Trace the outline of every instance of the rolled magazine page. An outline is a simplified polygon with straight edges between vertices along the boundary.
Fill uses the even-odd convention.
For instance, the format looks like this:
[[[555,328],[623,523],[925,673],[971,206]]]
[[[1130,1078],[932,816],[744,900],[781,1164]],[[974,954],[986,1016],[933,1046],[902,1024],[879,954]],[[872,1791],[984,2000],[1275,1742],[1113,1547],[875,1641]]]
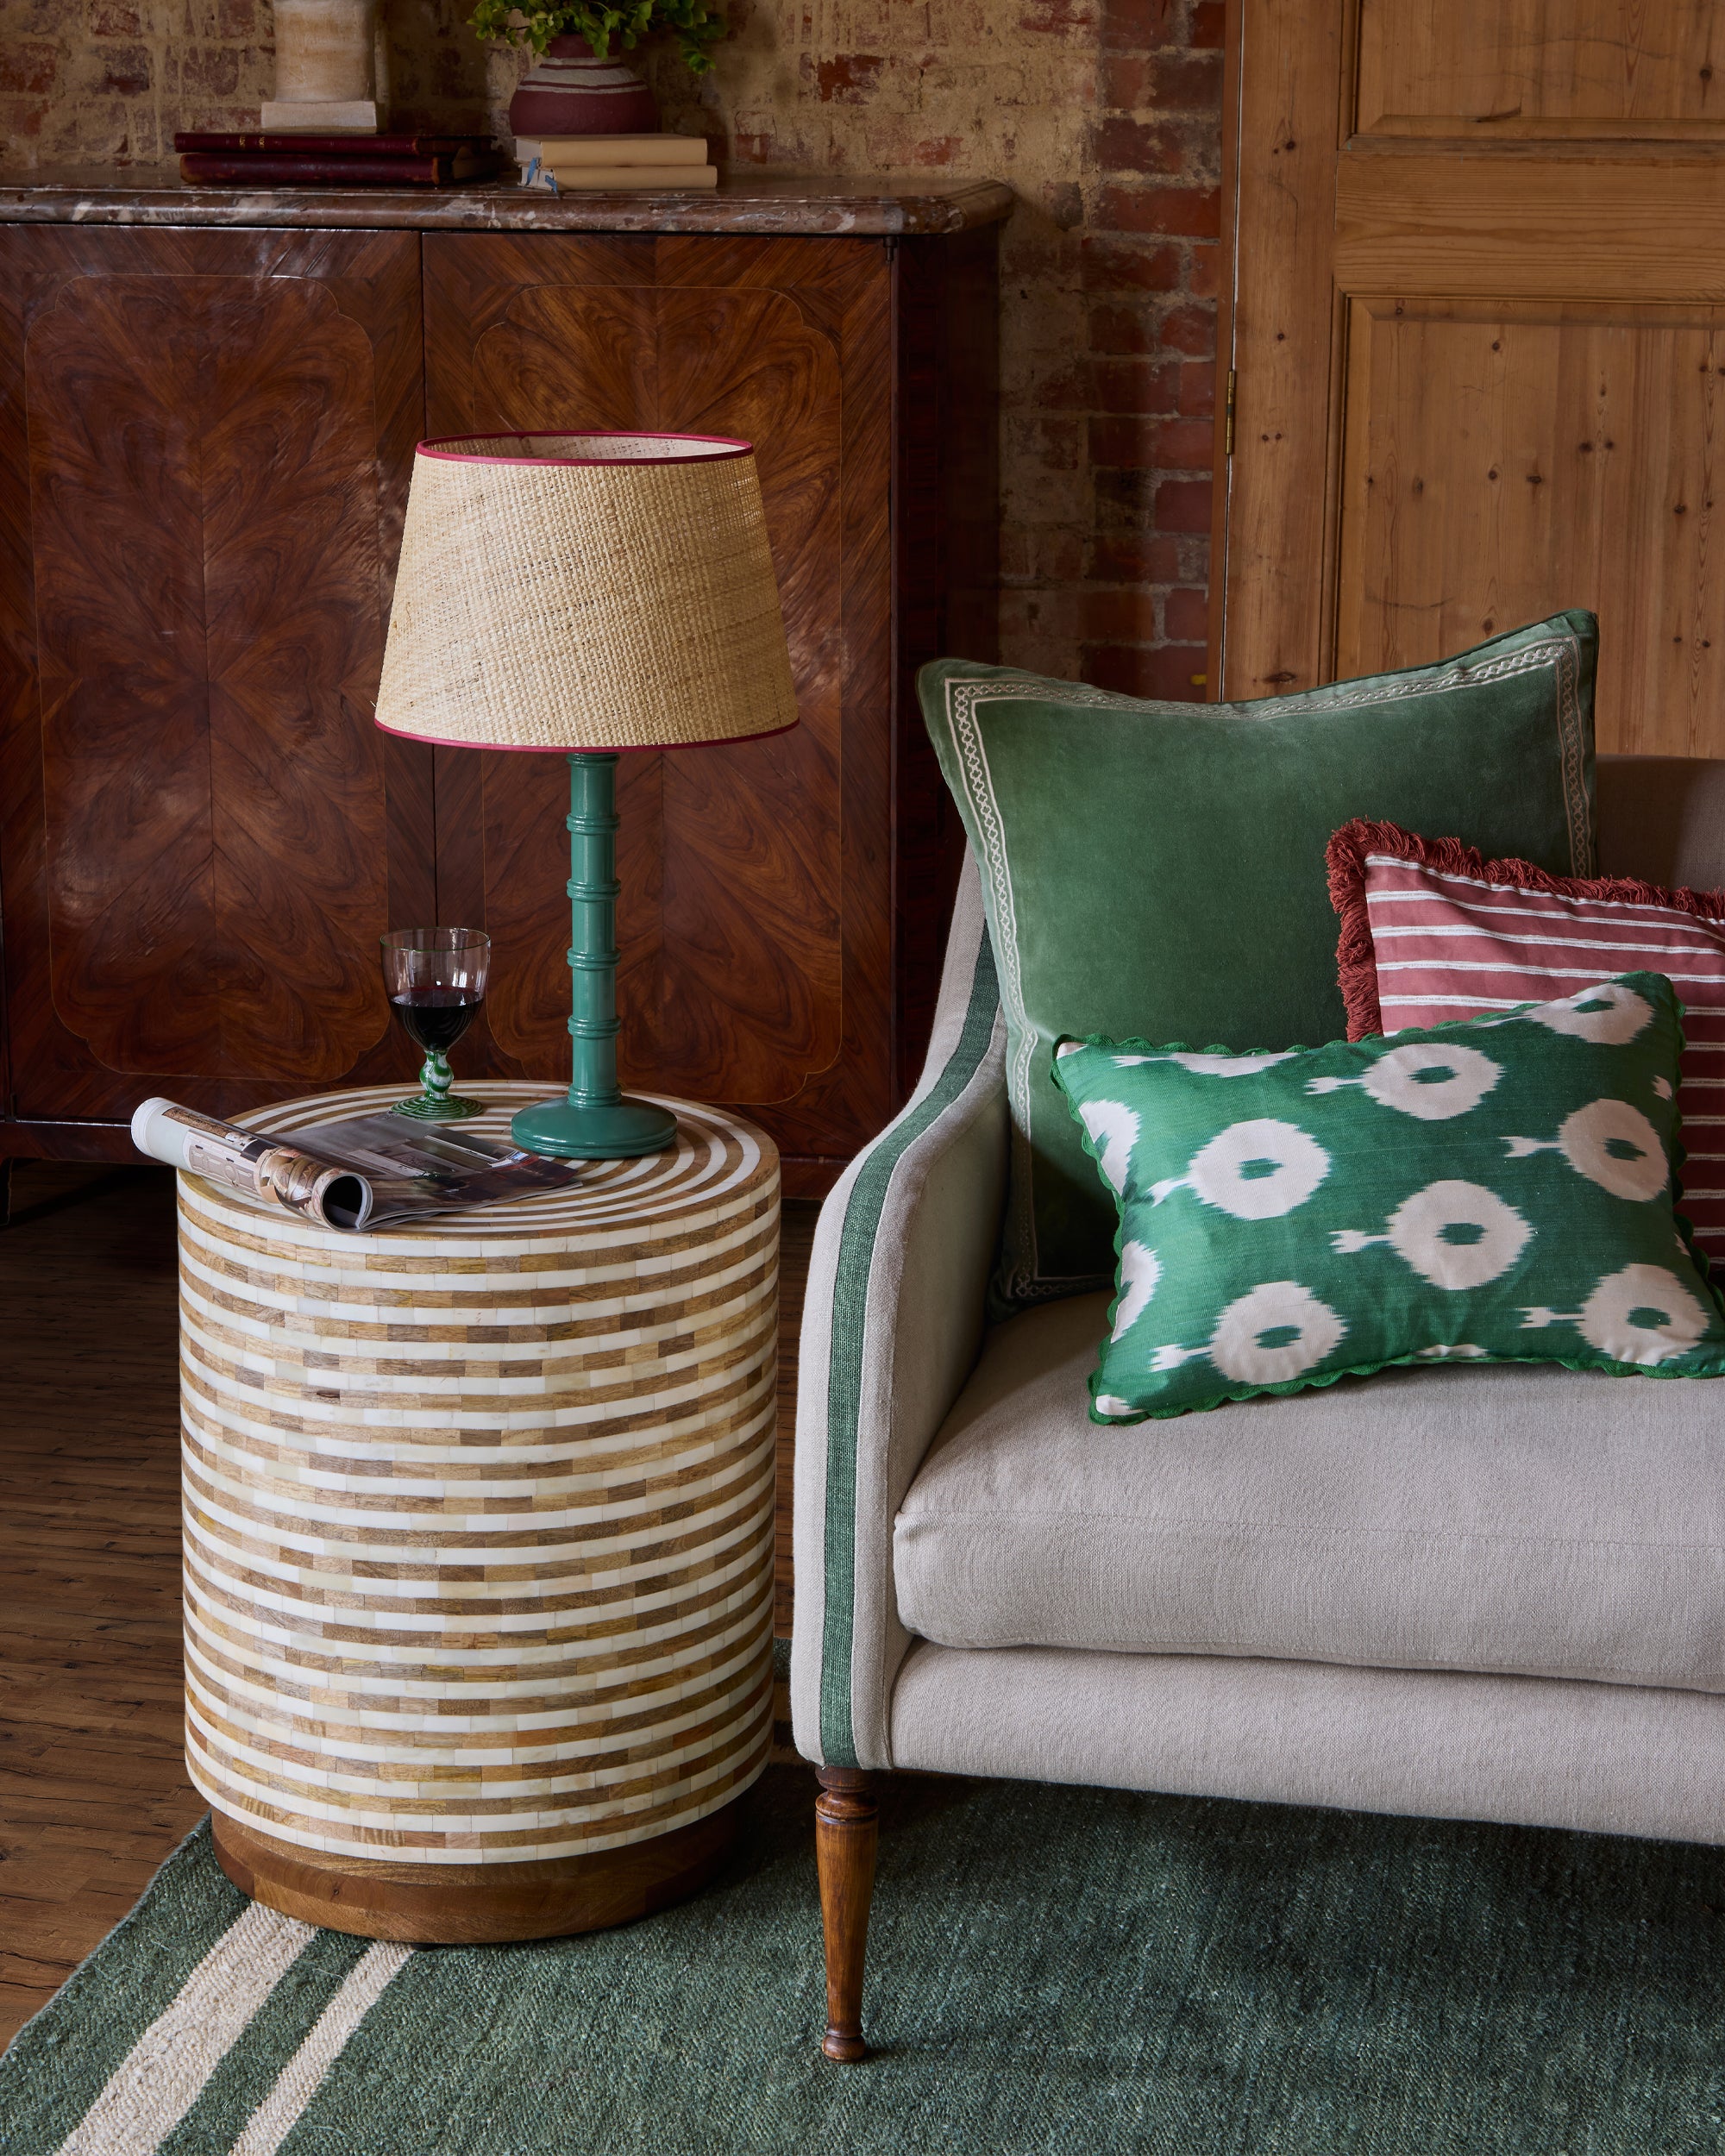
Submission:
[[[150,1156],[347,1232],[379,1230],[392,1222],[568,1188],[583,1178],[585,1163],[532,1155],[513,1143],[480,1136],[459,1124],[426,1124],[385,1112],[304,1125],[267,1136],[208,1117],[164,1098],[143,1101],[131,1120],[134,1143]]]
[[[332,1165],[270,1138],[205,1116],[160,1096],[142,1102],[132,1117],[131,1135],[139,1150],[160,1160],[315,1219],[326,1226],[351,1232],[365,1226],[373,1210],[373,1191],[367,1177],[350,1168]]]

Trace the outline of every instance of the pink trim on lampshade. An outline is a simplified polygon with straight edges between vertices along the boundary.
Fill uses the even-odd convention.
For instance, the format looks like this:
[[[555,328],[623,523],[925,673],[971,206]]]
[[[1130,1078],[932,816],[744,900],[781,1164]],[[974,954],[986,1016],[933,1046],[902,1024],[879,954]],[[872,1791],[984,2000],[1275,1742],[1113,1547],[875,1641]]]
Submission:
[[[784,725],[740,736],[726,736],[677,743],[625,745],[613,748],[583,748],[579,744],[548,744],[505,743],[477,740],[465,741],[449,736],[418,735],[374,718],[376,727],[399,737],[436,746],[503,753],[537,754],[541,755],[658,753],[687,749],[718,747],[771,737],[794,730],[800,721],[794,718]]]
[[[416,454],[442,461],[550,468],[614,468],[622,462],[673,464],[728,461],[753,453],[754,443],[733,438],[642,429],[604,429],[561,430],[547,429],[507,430],[464,436],[428,438],[417,444]],[[718,454],[622,460],[592,457],[511,457],[461,452],[458,445],[465,442],[508,440],[559,439],[574,442],[623,438],[670,442],[708,442],[718,445]]]

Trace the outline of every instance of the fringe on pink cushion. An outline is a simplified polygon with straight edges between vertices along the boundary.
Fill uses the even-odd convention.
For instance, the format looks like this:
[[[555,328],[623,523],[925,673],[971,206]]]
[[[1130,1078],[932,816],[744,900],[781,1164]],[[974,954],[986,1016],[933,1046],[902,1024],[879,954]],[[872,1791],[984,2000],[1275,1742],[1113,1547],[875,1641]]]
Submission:
[[[1430,841],[1390,823],[1357,818],[1336,830],[1326,849],[1329,894],[1340,922],[1337,968],[1351,1041],[1383,1032],[1376,959],[1366,902],[1366,855],[1385,854],[1440,873],[1469,877],[1499,885],[1581,899],[1659,906],[1708,920],[1725,919],[1725,892],[1702,892],[1685,887],[1668,890],[1635,878],[1563,878],[1521,859],[1489,860],[1453,837]]]

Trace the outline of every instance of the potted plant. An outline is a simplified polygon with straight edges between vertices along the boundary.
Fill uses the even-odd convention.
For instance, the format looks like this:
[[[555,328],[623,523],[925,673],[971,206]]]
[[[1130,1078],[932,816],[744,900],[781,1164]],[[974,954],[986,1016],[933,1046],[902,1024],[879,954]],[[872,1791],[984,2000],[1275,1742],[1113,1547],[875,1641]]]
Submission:
[[[673,34],[689,72],[699,75],[712,67],[709,47],[724,34],[723,18],[706,0],[621,0],[621,4],[606,4],[605,0],[536,0],[525,9],[512,0],[478,0],[469,20],[477,37],[530,47],[536,60],[511,99],[509,121],[518,137],[652,132],[657,126],[657,112],[649,88],[630,66],[612,53],[612,44],[630,51],[642,38],[661,31]]]

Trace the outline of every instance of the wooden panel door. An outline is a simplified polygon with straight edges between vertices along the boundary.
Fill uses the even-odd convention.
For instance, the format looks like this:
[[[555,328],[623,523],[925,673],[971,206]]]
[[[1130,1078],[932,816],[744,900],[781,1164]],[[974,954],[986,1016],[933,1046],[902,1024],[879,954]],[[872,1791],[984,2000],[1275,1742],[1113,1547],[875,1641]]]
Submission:
[[[1725,406],[1725,177],[1716,163],[1725,119],[1725,18],[1706,0],[1643,9],[1603,0],[1320,0],[1304,9],[1239,0],[1233,50],[1233,451],[1220,483],[1218,664],[1224,694],[1238,697],[1429,661],[1563,606],[1590,606],[1601,617],[1598,740],[1607,749],[1725,756],[1725,560],[1716,468]]]
[[[408,470],[421,419],[417,239],[406,235],[155,232],[13,227],[0,229],[0,796],[8,1069],[0,1152],[76,1150],[155,1090],[226,1113],[292,1091],[405,1072],[376,962],[380,932],[434,912],[429,751],[379,735],[371,718]]]
[[[624,1083],[737,1106],[768,1128],[791,1161],[791,1187],[817,1187],[889,1116],[894,1105],[892,906],[891,267],[886,248],[869,240],[430,235],[424,242],[428,427],[434,435],[491,429],[633,428],[723,433],[755,442],[797,684],[800,724],[774,739],[624,760],[620,788],[619,995]],[[495,940],[488,1034],[463,1053],[499,1073],[568,1080],[567,768],[561,758],[437,752],[438,889],[444,917],[482,921]]]

